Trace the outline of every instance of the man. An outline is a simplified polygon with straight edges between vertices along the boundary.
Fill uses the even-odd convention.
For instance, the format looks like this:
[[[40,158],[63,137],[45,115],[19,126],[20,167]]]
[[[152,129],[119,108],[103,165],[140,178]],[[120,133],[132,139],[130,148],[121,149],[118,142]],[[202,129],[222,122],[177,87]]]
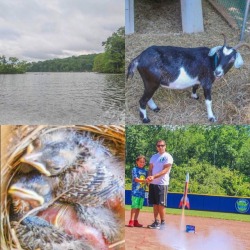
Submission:
[[[148,228],[155,229],[163,229],[165,225],[165,208],[167,205],[167,196],[169,181],[169,175],[173,163],[173,159],[171,155],[166,152],[166,144],[164,140],[157,140],[156,146],[158,153],[153,155],[150,160],[150,164],[148,174],[149,175],[147,179],[150,183],[149,188],[149,203],[154,205],[153,206],[154,217],[155,221],[150,225],[148,225]],[[160,218],[161,222],[159,222],[158,215]]]

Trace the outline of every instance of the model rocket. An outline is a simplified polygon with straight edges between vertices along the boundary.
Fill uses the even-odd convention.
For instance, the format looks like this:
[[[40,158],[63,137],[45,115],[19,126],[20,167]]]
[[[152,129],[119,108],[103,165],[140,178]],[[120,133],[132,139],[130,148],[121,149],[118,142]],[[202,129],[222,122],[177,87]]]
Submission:
[[[183,208],[188,207],[186,208],[190,209],[190,205],[189,200],[187,196],[188,191],[189,177],[189,173],[186,174],[186,179],[185,184],[183,197],[182,197],[180,202],[179,204],[179,208],[181,207]]]

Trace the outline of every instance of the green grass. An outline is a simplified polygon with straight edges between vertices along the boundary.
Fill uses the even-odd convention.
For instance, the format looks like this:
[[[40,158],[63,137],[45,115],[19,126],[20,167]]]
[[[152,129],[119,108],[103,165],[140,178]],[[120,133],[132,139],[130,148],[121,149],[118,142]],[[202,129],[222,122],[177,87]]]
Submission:
[[[207,211],[187,210],[185,208],[185,215],[188,216],[193,216],[202,217],[219,219],[230,220],[248,222],[250,222],[250,215],[242,214],[229,213],[213,212]],[[167,208],[166,211],[167,214],[177,215],[181,215],[182,210],[181,209],[177,209]],[[153,208],[151,207],[144,207],[140,210],[143,212],[149,212],[153,213]],[[130,205],[126,205],[125,208],[126,210],[130,210],[131,208],[131,206]]]

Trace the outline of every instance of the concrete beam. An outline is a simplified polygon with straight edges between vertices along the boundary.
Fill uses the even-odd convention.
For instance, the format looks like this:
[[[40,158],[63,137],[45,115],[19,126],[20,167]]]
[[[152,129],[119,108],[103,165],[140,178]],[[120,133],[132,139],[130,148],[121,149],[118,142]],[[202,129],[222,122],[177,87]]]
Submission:
[[[130,34],[134,33],[134,0],[126,0],[125,3],[125,34]]]
[[[204,32],[203,18],[202,11],[202,5],[201,0],[181,0],[181,4],[182,24],[182,29],[184,33],[191,33]]]

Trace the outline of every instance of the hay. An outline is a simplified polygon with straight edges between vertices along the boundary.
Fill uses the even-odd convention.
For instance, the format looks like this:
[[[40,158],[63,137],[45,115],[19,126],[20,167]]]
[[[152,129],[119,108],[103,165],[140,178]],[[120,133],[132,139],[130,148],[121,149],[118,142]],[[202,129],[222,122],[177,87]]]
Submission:
[[[27,147],[30,143],[41,135],[58,129],[67,128],[82,132],[88,132],[94,140],[101,140],[103,145],[107,147],[114,156],[118,158],[120,162],[124,162],[125,154],[125,126],[107,125],[96,126],[86,125],[77,125],[75,126],[2,126],[0,131],[7,130],[3,137],[2,135],[1,150],[6,153],[2,155],[1,164],[1,223],[1,249],[7,250],[22,249],[16,236],[15,231],[11,228],[9,218],[9,203],[7,195],[7,192],[10,182],[18,170],[17,165],[19,164],[19,160],[26,151]]]
[[[239,42],[240,30],[233,30],[226,22],[212,7],[207,1],[202,1],[203,7],[204,26],[205,32],[193,34],[186,34],[182,33],[181,24],[180,1],[169,0],[156,2],[152,0],[137,0],[135,3],[135,27],[136,33],[131,35],[126,35],[126,67],[130,61],[151,45],[169,45],[187,47],[196,47],[203,46],[212,47],[223,44],[223,39],[221,32],[225,33],[227,37],[228,45],[234,46]],[[245,64],[241,69],[232,69],[219,81],[215,81],[212,89],[213,111],[218,120],[217,124],[245,124],[250,122],[249,116],[250,104],[250,49],[243,47],[239,49]],[[201,88],[197,92],[201,98],[198,100],[191,99],[191,88],[182,91],[159,88],[154,95],[154,101],[158,104],[161,109],[160,113],[155,113],[147,108],[149,118],[151,119],[151,124],[159,125],[168,124],[178,125],[197,124],[211,124],[207,118],[207,114],[203,92]],[[142,124],[139,115],[139,100],[143,93],[143,82],[137,70],[133,79],[126,82],[125,90],[126,100],[126,124]],[[246,42],[250,43],[250,36],[246,33]]]

